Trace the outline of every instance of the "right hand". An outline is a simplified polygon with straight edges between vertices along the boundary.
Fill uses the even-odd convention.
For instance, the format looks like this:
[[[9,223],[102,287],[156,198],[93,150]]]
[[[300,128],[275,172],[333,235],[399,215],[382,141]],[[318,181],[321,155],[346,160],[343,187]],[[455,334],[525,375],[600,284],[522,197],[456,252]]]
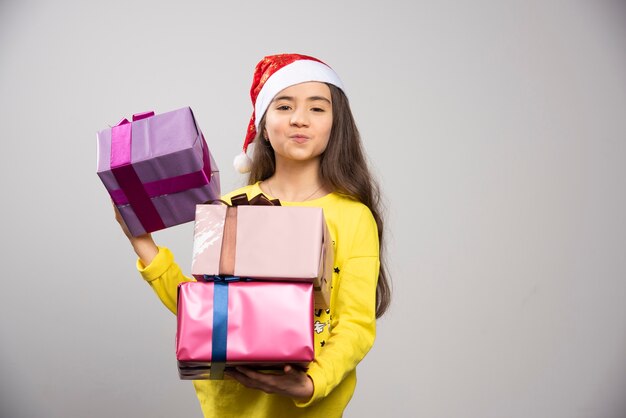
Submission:
[[[129,240],[130,240],[134,239],[128,228],[119,211],[114,203],[112,201],[113,210],[114,208],[115,218],[116,220],[119,224],[122,230]]]
[[[113,202],[112,202],[116,219],[125,235],[129,240],[135,251],[146,267],[153,259],[159,251],[150,233],[146,233],[138,236],[133,236],[130,232],[119,211]]]

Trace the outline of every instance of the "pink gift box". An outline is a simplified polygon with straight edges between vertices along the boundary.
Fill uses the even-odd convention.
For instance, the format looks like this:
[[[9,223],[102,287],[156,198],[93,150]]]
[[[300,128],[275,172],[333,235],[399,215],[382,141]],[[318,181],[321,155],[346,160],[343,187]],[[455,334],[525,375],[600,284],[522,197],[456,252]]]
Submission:
[[[314,357],[312,284],[287,282],[257,282],[235,281],[231,282],[185,282],[179,285],[176,345],[176,353],[181,379],[221,379],[224,368],[240,365],[247,365],[257,368],[268,369],[280,367],[287,363],[305,367]],[[219,357],[220,362],[213,361]]]
[[[132,235],[136,236],[194,220],[196,204],[219,198],[220,188],[218,170],[190,108],[186,107],[181,109],[157,115],[152,112],[133,116],[133,121],[122,120],[118,125],[98,132],[98,163],[97,172],[122,216]]]
[[[330,236],[325,222],[322,208],[311,207],[257,206],[238,206],[234,208],[214,204],[197,206],[196,214],[191,274],[198,279],[202,279],[205,275],[232,275],[240,277],[270,280],[300,281],[313,282],[315,287],[315,308],[328,308],[330,300],[330,290],[334,255]],[[225,225],[232,225],[237,229],[225,245]],[[223,258],[234,258],[234,262],[227,263],[229,271],[224,271]],[[227,214],[235,220],[227,224]]]

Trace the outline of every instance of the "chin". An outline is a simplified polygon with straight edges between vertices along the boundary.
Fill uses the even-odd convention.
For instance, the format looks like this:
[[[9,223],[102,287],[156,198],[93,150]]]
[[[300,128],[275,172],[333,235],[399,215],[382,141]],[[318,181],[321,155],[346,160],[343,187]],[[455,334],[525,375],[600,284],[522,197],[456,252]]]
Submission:
[[[284,155],[286,154],[281,155],[282,158],[288,161],[299,162],[305,162],[317,159],[319,158],[319,155],[309,153],[303,154],[305,153],[287,153],[289,154]]]

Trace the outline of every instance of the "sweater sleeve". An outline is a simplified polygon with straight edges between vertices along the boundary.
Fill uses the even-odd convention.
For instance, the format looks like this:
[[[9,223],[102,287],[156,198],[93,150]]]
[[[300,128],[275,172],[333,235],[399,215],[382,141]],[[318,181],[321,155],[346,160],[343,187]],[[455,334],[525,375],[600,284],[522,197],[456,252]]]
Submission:
[[[184,275],[176,262],[172,253],[168,248],[159,246],[159,252],[149,265],[145,266],[139,258],[137,261],[137,268],[143,277],[153,289],[163,304],[173,313],[177,314],[177,307],[178,285],[183,282],[195,281],[195,279]],[[240,191],[238,190],[221,197],[227,202],[231,203],[231,196]]]
[[[171,251],[164,247],[159,247],[159,252],[148,266],[144,265],[141,260],[137,260],[137,267],[142,276],[152,288],[165,306],[176,315],[177,309],[177,297],[178,285],[183,282],[194,281],[194,279],[184,276],[178,264],[174,261],[174,257]]]
[[[351,372],[364,357],[373,345],[376,332],[376,289],[380,265],[378,236],[376,223],[369,209],[364,207],[352,237],[342,237],[353,240],[349,256],[341,267],[340,274],[332,287],[338,286],[333,293],[334,300],[331,304],[331,331],[324,348],[310,365],[307,372],[314,384],[314,392],[310,400],[303,402],[296,402],[296,406],[305,407],[326,396]]]

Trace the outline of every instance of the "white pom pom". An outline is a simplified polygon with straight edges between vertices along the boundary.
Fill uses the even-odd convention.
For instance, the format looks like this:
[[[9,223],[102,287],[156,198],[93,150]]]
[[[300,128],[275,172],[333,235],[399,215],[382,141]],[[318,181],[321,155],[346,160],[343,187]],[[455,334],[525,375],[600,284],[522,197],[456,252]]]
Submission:
[[[235,157],[233,164],[235,168],[238,172],[243,174],[246,173],[250,172],[251,168],[251,164],[252,162],[251,160],[246,153],[242,151],[240,154]]]

